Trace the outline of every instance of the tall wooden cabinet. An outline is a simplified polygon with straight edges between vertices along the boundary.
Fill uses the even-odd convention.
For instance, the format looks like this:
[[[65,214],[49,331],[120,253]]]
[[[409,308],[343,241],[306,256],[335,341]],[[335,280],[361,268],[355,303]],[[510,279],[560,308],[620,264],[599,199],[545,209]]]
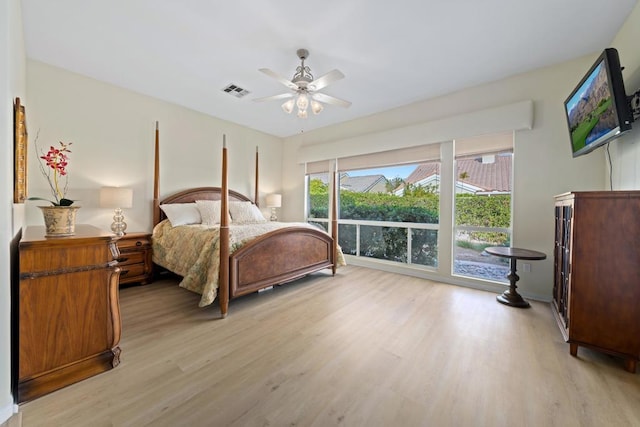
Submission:
[[[604,192],[573,192],[557,196],[555,202],[555,230],[553,311],[566,341],[570,343],[570,353],[576,357],[579,345],[625,358],[625,369],[635,373],[637,362],[640,358],[640,191],[609,191]]]
[[[119,364],[121,323],[118,296],[118,282],[119,270],[117,266],[118,250],[113,236],[89,225],[77,225],[75,237],[45,238],[43,226],[26,227],[19,244],[19,279],[17,293],[17,321],[13,331],[17,336],[17,398],[19,402],[27,401],[112,368]]]

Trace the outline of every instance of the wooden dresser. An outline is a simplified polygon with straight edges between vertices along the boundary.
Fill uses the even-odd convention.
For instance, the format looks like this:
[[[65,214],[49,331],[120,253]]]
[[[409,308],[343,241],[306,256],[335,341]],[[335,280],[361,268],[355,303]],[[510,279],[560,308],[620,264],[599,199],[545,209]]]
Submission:
[[[19,245],[19,269],[17,326],[14,331],[18,349],[17,378],[17,402],[25,402],[107,370],[119,365],[121,324],[118,294],[118,282],[119,270],[117,266],[118,251],[115,241],[115,237],[92,226],[79,224],[73,237],[44,238],[44,226],[30,226],[24,230]]]
[[[118,259],[118,264],[121,270],[119,284],[137,283],[146,284],[151,282],[152,276],[151,233],[137,233],[128,233],[118,239],[117,244],[120,255]]]
[[[569,342],[571,355],[576,356],[580,345],[624,358],[626,370],[635,372],[640,353],[640,191],[568,192],[555,198],[555,230],[553,311],[565,340]]]

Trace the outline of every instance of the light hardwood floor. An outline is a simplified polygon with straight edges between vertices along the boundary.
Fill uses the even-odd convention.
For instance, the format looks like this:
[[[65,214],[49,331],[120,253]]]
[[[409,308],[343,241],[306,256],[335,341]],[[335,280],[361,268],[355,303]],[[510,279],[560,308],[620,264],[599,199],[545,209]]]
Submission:
[[[439,426],[640,426],[640,375],[624,372],[622,360],[580,348],[578,358],[571,357],[552,316],[549,304],[532,302],[532,309],[516,309],[496,303],[494,294],[358,267],[340,268],[336,277],[321,273],[269,291],[231,301],[228,318],[218,321],[219,308],[197,308],[199,296],[177,287],[175,281],[167,280],[120,291],[123,325],[121,365],[115,369],[20,406],[24,426]]]

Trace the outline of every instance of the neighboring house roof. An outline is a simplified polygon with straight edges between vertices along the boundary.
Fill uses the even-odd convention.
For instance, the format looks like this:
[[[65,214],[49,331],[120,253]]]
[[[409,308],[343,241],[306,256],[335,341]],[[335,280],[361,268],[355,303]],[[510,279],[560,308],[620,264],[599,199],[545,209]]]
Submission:
[[[328,185],[329,183],[329,174],[327,173],[317,173],[313,174],[309,174],[310,181],[311,180],[320,180],[323,184]]]
[[[456,159],[457,171],[456,189],[460,191],[473,193],[484,192],[511,192],[512,160],[511,156],[497,155],[492,156],[492,162],[481,157]],[[386,192],[386,178],[382,174],[351,177],[345,172],[340,174],[340,188],[356,192]],[[407,183],[424,186],[432,184],[438,184],[440,179],[440,162],[431,162],[418,165],[415,169],[406,179]],[[328,173],[311,174],[311,179],[320,179],[324,184],[328,183]],[[403,191],[403,184],[393,192],[400,195]],[[460,177],[464,174],[464,178]]]
[[[382,174],[352,177],[345,174],[341,176],[340,183],[340,187],[343,189],[355,192],[363,193],[372,192],[386,192],[386,178]]]
[[[349,177],[348,173],[340,173],[340,187],[346,190],[363,193],[370,192],[386,192],[386,187],[387,181],[384,175],[381,174]],[[317,174],[310,174],[310,179],[319,179],[324,185],[329,183],[329,173],[319,173]]]
[[[329,173],[324,172],[326,173],[319,173],[309,174],[310,179],[312,180],[316,179],[321,181],[323,184],[328,185],[329,183]],[[341,172],[340,174],[341,178],[341,182],[343,180],[345,176],[349,175],[345,172]]]
[[[464,182],[483,189],[484,191],[501,192],[511,192],[512,160],[512,156],[496,155],[493,162],[489,163],[483,162],[482,158],[464,159],[460,159],[456,160],[458,179]],[[460,175],[465,172],[469,176],[464,179],[460,179]]]
[[[430,162],[432,163],[419,164],[413,172],[407,177],[405,181],[411,184],[422,184],[429,180],[431,177],[440,175],[440,166],[439,162]]]
[[[490,163],[483,161],[482,157],[456,160],[458,183],[462,183],[476,188],[480,191],[489,192],[509,192],[510,190],[512,161],[511,156],[506,156],[496,155],[494,161]],[[438,163],[421,164],[407,177],[406,182],[414,184],[423,184],[431,180],[433,176],[439,176],[440,172]],[[459,177],[466,172],[466,177],[462,179]]]

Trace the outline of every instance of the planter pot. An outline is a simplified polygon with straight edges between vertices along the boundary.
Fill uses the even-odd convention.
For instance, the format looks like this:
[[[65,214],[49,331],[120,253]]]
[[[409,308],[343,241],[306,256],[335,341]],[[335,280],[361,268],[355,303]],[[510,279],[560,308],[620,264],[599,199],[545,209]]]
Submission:
[[[80,206],[39,206],[43,213],[46,230],[45,237],[58,237],[71,236],[75,234],[76,213]]]

